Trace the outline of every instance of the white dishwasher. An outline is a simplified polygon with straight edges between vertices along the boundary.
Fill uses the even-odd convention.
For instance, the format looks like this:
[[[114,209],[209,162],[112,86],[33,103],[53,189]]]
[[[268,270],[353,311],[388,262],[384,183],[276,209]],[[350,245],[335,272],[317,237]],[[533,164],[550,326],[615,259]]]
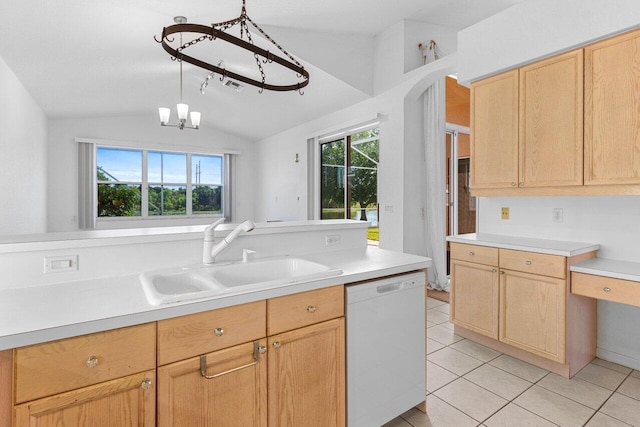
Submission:
[[[425,278],[423,273],[413,273],[356,285],[348,286],[346,292],[347,354],[347,411],[348,427],[367,427],[380,426],[425,400],[426,391],[425,380]]]

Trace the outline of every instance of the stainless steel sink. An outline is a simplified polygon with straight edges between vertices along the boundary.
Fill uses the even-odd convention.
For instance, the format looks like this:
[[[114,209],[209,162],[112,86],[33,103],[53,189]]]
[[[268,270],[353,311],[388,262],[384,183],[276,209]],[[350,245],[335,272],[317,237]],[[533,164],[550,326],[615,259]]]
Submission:
[[[342,274],[341,270],[332,268],[326,265],[296,257],[277,257],[260,259],[247,262],[241,262],[213,265],[203,265],[145,272],[140,275],[140,280],[148,302],[154,305],[172,303],[187,300],[250,292],[267,288],[298,283],[336,276]]]

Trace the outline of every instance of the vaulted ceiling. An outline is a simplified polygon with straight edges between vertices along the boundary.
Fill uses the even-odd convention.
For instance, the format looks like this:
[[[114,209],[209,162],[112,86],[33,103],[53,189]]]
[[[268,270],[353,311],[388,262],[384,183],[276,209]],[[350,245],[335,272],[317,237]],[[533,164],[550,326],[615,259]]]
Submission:
[[[170,59],[153,37],[160,36],[163,27],[173,25],[173,16],[184,15],[192,22],[206,25],[234,18],[240,14],[241,0],[62,0],[22,0],[0,2],[0,55],[50,118],[90,117],[156,114],[158,106],[174,107],[179,97],[178,64]],[[321,63],[311,63],[319,54],[304,51],[305,42],[296,43],[294,54],[311,74],[311,81],[303,96],[293,92],[259,94],[256,88],[249,86],[239,93],[212,81],[203,95],[198,91],[208,72],[189,64],[184,64],[184,101],[194,109],[202,111],[203,124],[256,140],[368,98],[372,94],[356,82],[340,79],[339,67],[344,58],[337,54],[332,62],[332,48],[352,44],[355,49],[369,49],[372,56],[374,37],[399,21],[407,19],[462,29],[523,0],[334,0],[312,1],[288,0],[247,0],[248,15],[277,39],[276,34],[287,35],[287,39],[309,40],[316,36],[341,42],[325,45]],[[223,50],[210,53],[210,60],[222,59],[233,63],[233,53]],[[319,49],[316,42],[308,49]],[[361,73],[372,73],[369,68]]]

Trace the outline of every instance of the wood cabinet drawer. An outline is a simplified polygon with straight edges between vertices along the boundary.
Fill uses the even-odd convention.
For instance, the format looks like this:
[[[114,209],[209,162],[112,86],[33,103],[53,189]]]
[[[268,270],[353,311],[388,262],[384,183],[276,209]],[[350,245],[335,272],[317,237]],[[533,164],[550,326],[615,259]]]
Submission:
[[[640,282],[631,281],[583,273],[571,272],[571,293],[588,297],[600,299],[637,306],[640,306]]]
[[[566,278],[566,258],[562,256],[504,249],[500,249],[499,255],[500,257],[500,268],[509,270],[518,271],[563,279]]]
[[[267,332],[269,336],[342,316],[344,315],[344,290],[342,285],[275,298],[267,300]]]
[[[155,368],[155,340],[156,336],[155,323],[141,325],[66,339],[15,349],[16,377],[15,389],[16,404],[102,382]]]
[[[164,320],[158,322],[158,366],[200,355],[265,337],[266,319],[266,301],[261,301],[213,310],[206,312]]]
[[[499,253],[498,248],[483,246],[455,243],[451,243],[450,248],[451,258],[454,259],[481,264],[497,266],[498,264]]]

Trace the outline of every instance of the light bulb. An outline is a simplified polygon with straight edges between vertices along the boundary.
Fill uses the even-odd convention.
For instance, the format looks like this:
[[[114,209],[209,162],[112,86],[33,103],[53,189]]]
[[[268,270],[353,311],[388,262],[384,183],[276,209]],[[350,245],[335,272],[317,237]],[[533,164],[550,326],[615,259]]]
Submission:
[[[187,119],[189,107],[187,104],[179,103],[177,105],[177,111],[179,120],[183,121]]]
[[[192,126],[195,128],[198,128],[200,124],[201,114],[202,113],[198,112],[192,111],[190,114]]]

